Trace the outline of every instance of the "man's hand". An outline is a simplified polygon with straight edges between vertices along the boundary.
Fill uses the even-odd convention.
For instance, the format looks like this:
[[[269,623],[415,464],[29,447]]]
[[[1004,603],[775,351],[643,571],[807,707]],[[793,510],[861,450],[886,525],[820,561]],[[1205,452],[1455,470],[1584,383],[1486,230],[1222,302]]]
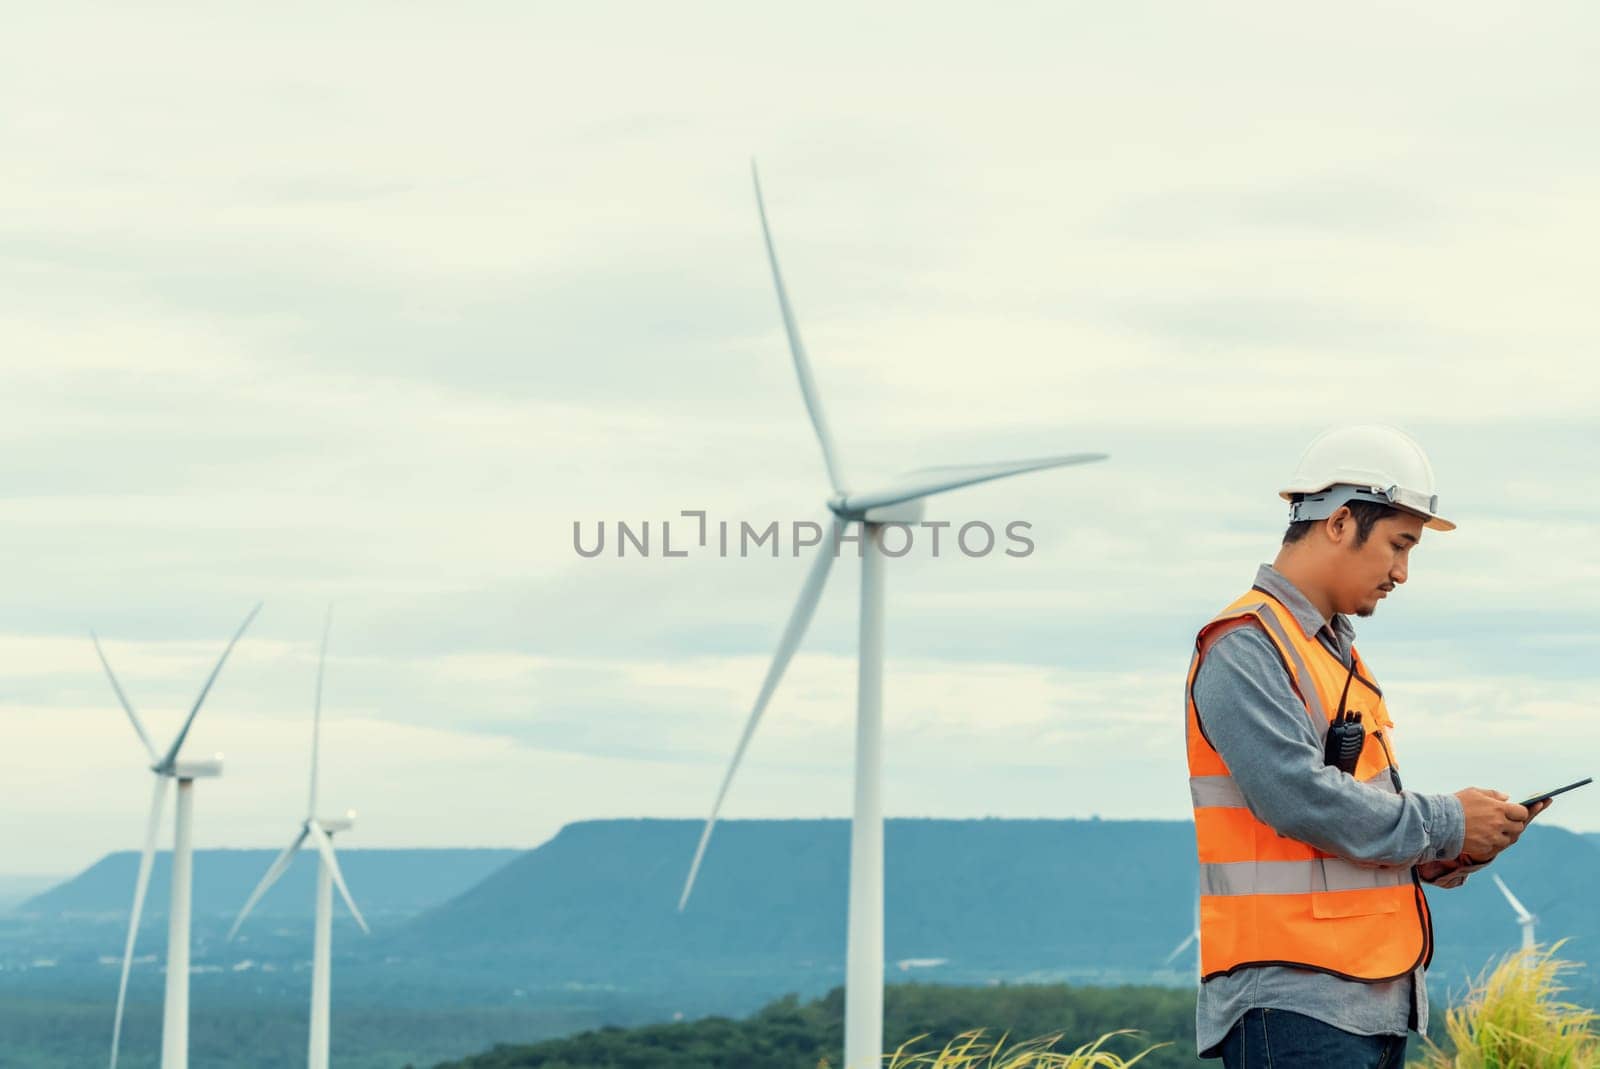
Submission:
[[[1424,881],[1448,888],[1458,886],[1466,879],[1466,873],[1455,879],[1449,878],[1462,869],[1474,870],[1488,864],[1492,858],[1480,862],[1475,860],[1465,851],[1452,860],[1433,860],[1421,862],[1416,866],[1419,877]],[[1553,799],[1544,799],[1529,808],[1529,822],[1553,804]]]
[[[1462,859],[1459,857],[1453,860],[1442,861],[1438,860],[1425,861],[1417,865],[1418,876],[1424,881],[1431,883],[1457,870],[1463,864]]]
[[[1550,799],[1538,804],[1530,810],[1510,801],[1505,793],[1468,787],[1455,793],[1463,808],[1466,827],[1462,854],[1474,863],[1486,863],[1515,842],[1520,836],[1530,819],[1549,805]]]

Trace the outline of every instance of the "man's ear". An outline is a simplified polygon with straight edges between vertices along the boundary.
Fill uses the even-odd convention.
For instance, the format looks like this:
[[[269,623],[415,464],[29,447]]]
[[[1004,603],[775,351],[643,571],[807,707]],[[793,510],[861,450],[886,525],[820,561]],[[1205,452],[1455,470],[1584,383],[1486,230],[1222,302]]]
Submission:
[[[1330,541],[1336,545],[1342,545],[1347,539],[1350,533],[1354,528],[1354,518],[1348,506],[1342,506],[1325,520],[1325,531]]]

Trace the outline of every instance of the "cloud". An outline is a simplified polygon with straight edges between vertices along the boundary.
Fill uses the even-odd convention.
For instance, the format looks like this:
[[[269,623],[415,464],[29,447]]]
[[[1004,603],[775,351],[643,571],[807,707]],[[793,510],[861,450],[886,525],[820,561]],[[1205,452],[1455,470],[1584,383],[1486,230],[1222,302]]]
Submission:
[[[0,231],[0,558],[13,563],[0,616],[4,722],[0,801],[18,869],[71,866],[138,834],[139,756],[83,636],[95,626],[153,725],[173,728],[235,619],[259,597],[268,607],[223,677],[193,741],[230,754],[202,835],[272,846],[295,811],[321,611],[336,601],[327,748],[373,842],[532,842],[568,818],[701,813],[807,568],[796,558],[578,559],[572,522],[656,523],[702,508],[715,520],[817,520],[829,493],[771,294],[746,165],[757,154],[787,282],[851,482],[931,464],[1100,449],[1112,462],[965,490],[930,502],[929,519],[1033,524],[1028,559],[909,556],[889,569],[890,809],[904,813],[1182,816],[1175,695],[1194,630],[1272,554],[1284,517],[1272,492],[1316,430],[1353,419],[1400,423],[1428,444],[1457,533],[1425,539],[1407,586],[1362,628],[1363,649],[1393,683],[1419,782],[1512,781],[1593,743],[1579,712],[1599,617],[1590,261],[1595,243],[1592,8],[1562,3],[1512,18],[1496,5],[1358,6],[1318,20],[1253,2],[1202,11],[1135,3],[1093,13],[1037,4],[982,17],[930,9],[779,13],[734,5],[700,16],[605,9],[341,10],[310,41],[297,26],[191,12],[180,35],[145,16],[99,13],[95,35],[63,8],[33,8],[7,27],[7,223]],[[845,811],[857,578],[842,561],[731,805],[748,816]],[[1600,827],[1578,798],[1564,812]]]

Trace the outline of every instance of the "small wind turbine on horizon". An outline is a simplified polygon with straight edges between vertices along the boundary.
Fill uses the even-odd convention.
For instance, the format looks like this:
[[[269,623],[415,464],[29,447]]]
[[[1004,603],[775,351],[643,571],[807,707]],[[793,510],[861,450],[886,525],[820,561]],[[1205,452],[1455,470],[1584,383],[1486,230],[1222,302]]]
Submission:
[[[308,806],[298,834],[275,860],[246,901],[226,938],[231,941],[252,909],[289,867],[297,850],[310,838],[320,855],[316,896],[308,1056],[308,1069],[328,1069],[331,1007],[331,949],[332,889],[335,884],[354,919],[365,933],[371,933],[343,878],[332,843],[333,834],[352,829],[356,812],[348,810],[342,818],[322,818],[316,817],[321,708],[326,650],[331,622],[331,605],[326,615],[316,678]]]
[[[1169,966],[1191,945],[1195,945],[1195,966],[1194,973],[1197,988],[1202,980],[1200,953],[1198,943],[1200,936],[1200,905],[1198,894],[1195,903],[1193,928],[1183,941],[1179,943],[1164,961],[1163,966]]]
[[[1522,949],[1531,950],[1536,946],[1535,929],[1538,917],[1524,907],[1497,873],[1492,873],[1493,880],[1516,914],[1522,931]]]
[[[814,614],[845,528],[854,522],[862,525],[856,760],[849,879],[844,1069],[878,1067],[882,1054],[882,1003],[884,982],[882,749],[881,740],[885,557],[879,544],[884,524],[919,522],[928,497],[967,486],[1034,471],[1104,460],[1105,453],[1080,453],[1006,462],[922,468],[862,491],[851,489],[835,447],[779,267],[754,162],[752,176],[760,222],[779,307],[804,402],[819,442],[833,493],[825,502],[832,518],[745,725],[699,841],[679,903],[680,912],[686,907],[719,813],[734,776],[762,716]]]
[[[91,630],[91,640],[116,696],[149,755],[155,780],[144,842],[138,869],[120,976],[110,1056],[110,1069],[116,1069],[129,975],[169,780],[176,780],[178,786],[171,878],[171,897],[160,1069],[188,1069],[188,1017],[193,798],[194,779],[219,777],[222,772],[222,754],[216,754],[210,760],[180,761],[179,755],[190,728],[231,651],[262,607],[259,602],[245,617],[218,659],[175,738],[165,752],[158,754],[146,730],[109,665],[97,635]]]

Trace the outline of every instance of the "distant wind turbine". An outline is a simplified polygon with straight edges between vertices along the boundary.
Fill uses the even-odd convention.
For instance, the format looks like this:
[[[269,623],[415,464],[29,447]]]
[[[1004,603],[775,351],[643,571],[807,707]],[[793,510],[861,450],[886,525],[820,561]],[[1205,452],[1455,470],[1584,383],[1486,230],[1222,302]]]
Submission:
[[[1163,965],[1171,965],[1190,945],[1195,945],[1195,979],[1197,988],[1201,981],[1201,963],[1198,943],[1200,935],[1200,902],[1197,894],[1195,903],[1193,928],[1183,941],[1179,943],[1164,961]]]
[[[97,635],[90,632],[94,647],[118,700],[147,751],[155,778],[145,838],[139,865],[121,969],[110,1056],[110,1069],[116,1069],[129,975],[169,780],[178,782],[171,878],[171,899],[160,1069],[188,1069],[188,1017],[193,797],[193,780],[222,775],[222,754],[202,761],[179,761],[179,755],[190,728],[231,651],[260,610],[259,602],[244,618],[209,675],[177,735],[164,753],[157,753],[146,730],[109,665]]]
[[[1080,453],[1016,461],[921,468],[864,491],[849,490],[781,274],[755,168],[751,165],[757,208],[780,311],[804,402],[819,442],[833,493],[826,501],[831,520],[743,730],[696,849],[679,905],[680,912],[686,906],[721,807],[753,734],[817,607],[844,529],[853,522],[862,524],[860,613],[855,787],[850,860],[844,1069],[878,1067],[882,1053],[882,1003],[884,976],[883,902],[883,813],[881,793],[882,671],[884,629],[884,557],[880,541],[884,524],[920,522],[927,497],[967,486],[1033,471],[1104,460],[1104,453]]]
[[[332,834],[353,828],[355,813],[349,810],[343,818],[320,818],[316,817],[321,705],[326,651],[331,618],[331,605],[325,618],[325,622],[316,680],[309,797],[306,815],[295,838],[276,859],[246,901],[227,936],[231,942],[250,911],[289,867],[297,850],[310,838],[319,854],[314,935],[308,1058],[308,1069],[328,1069],[330,1035],[332,886],[336,884],[343,900],[363,932],[371,934],[342,876],[332,843]]]
[[[896,965],[903,973],[915,969],[935,968],[949,963],[947,958],[909,958],[898,961]]]
[[[1536,946],[1535,927],[1538,917],[1526,909],[1510,890],[1498,874],[1491,874],[1496,884],[1505,898],[1517,915],[1518,923],[1522,930],[1522,949],[1529,950]]]

